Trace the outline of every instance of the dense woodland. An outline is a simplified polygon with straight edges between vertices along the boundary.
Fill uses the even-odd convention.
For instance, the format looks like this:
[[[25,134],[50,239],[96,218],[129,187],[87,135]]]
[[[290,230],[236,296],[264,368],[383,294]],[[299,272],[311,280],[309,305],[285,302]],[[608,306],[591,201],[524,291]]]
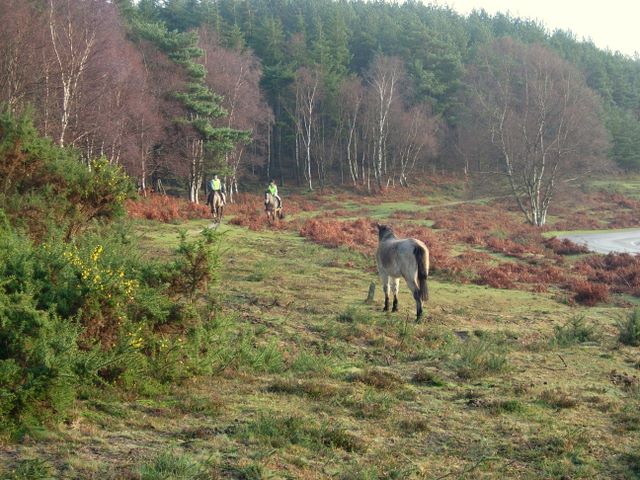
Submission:
[[[640,170],[640,59],[602,50],[563,31],[550,32],[536,22],[478,11],[465,18],[449,9],[411,1],[404,3],[318,0],[118,0],[49,1],[5,0],[0,5],[0,100],[13,114],[30,111],[38,130],[62,146],[76,147],[86,163],[100,154],[138,179],[140,189],[169,187],[198,203],[206,179],[215,172],[223,175],[232,198],[244,183],[261,182],[269,178],[314,189],[342,183],[371,191],[409,184],[418,172],[451,171],[475,177],[504,179],[530,223],[543,225],[550,200],[559,178],[615,167]]]

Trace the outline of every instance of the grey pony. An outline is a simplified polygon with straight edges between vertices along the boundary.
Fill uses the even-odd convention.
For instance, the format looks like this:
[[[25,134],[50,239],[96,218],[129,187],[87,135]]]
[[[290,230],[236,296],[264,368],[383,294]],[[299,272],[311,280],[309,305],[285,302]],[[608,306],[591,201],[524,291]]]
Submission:
[[[377,224],[379,241],[376,257],[378,271],[382,284],[385,297],[384,312],[389,310],[389,288],[393,294],[393,300],[392,311],[398,311],[398,301],[397,297],[400,279],[403,278],[411,291],[416,304],[416,322],[421,319],[423,312],[423,301],[428,301],[428,289],[427,280],[429,268],[429,250],[423,242],[415,238],[399,239],[395,234],[390,226]]]

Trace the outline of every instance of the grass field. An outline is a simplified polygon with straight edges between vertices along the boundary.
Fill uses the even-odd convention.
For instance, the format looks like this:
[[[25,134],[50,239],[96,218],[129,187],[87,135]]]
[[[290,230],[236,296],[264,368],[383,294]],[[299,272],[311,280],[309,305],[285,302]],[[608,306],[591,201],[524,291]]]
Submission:
[[[345,246],[328,248],[301,237],[296,229],[250,229],[225,223],[219,230],[224,257],[215,299],[230,333],[224,340],[237,346],[237,354],[217,375],[197,378],[129,399],[115,391],[79,401],[74,419],[52,431],[35,431],[21,443],[2,445],[0,478],[200,479],[211,478],[246,479],[516,479],[640,478],[640,356],[638,348],[620,343],[618,324],[628,319],[633,297],[586,307],[563,302],[557,290],[503,289],[456,281],[436,270],[431,280],[425,321],[414,324],[414,303],[405,285],[401,285],[399,313],[383,313],[379,284],[373,305],[364,303],[370,284],[376,281],[374,258],[363,249]],[[182,229],[193,238],[210,225],[208,220],[191,220],[180,225],[140,221],[135,230],[149,257],[170,256]],[[403,218],[429,228],[434,223],[425,217],[431,207],[404,199],[373,204],[345,204],[344,221],[366,217],[393,222],[397,212],[420,212],[419,218]],[[313,215],[308,210],[290,216],[287,222],[301,222]],[[442,196],[442,204],[456,201],[448,196]]]

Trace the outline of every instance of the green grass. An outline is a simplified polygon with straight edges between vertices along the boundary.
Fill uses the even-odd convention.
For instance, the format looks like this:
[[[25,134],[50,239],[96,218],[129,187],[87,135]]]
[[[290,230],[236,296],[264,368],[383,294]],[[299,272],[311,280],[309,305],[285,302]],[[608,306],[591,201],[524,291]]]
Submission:
[[[143,464],[139,470],[141,480],[197,480],[210,478],[207,473],[207,468],[201,463],[195,460],[190,456],[186,454],[178,454],[171,452],[163,452],[152,460]]]
[[[38,469],[54,478],[187,478],[284,479],[553,478],[632,478],[639,462],[629,446],[637,444],[638,400],[632,378],[638,374],[636,349],[618,342],[617,318],[627,318],[628,309],[607,305],[589,309],[564,305],[553,295],[453,283],[433,275],[425,321],[414,323],[414,302],[405,286],[401,284],[399,313],[383,313],[380,287],[372,304],[364,304],[371,281],[377,282],[373,259],[343,248],[327,249],[303,240],[295,232],[253,231],[222,224],[224,247],[220,286],[216,294],[224,318],[231,318],[222,335],[211,337],[212,352],[224,347],[225,357],[216,361],[223,368],[130,398],[118,392],[87,394],[77,406],[78,415],[57,427],[48,439],[8,447],[0,456],[5,478],[16,478],[17,470]],[[194,239],[210,222],[201,219],[175,226],[141,221],[135,227],[151,258],[168,258],[178,243],[181,229]],[[393,202],[365,207],[379,220],[398,210],[416,209],[426,219],[429,206]],[[28,464],[36,457],[43,464]]]
[[[14,468],[8,471],[4,471],[0,470],[0,475],[3,480],[51,480],[53,479],[51,467],[46,460],[32,459],[21,459]]]

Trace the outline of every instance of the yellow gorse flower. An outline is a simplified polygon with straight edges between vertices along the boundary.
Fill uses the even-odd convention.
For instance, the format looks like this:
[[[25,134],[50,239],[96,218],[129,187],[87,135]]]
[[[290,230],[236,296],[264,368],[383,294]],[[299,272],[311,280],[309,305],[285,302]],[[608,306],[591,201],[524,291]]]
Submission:
[[[91,255],[91,258],[93,262],[97,262],[101,255],[103,251],[103,249],[102,245],[99,245],[95,247]]]

